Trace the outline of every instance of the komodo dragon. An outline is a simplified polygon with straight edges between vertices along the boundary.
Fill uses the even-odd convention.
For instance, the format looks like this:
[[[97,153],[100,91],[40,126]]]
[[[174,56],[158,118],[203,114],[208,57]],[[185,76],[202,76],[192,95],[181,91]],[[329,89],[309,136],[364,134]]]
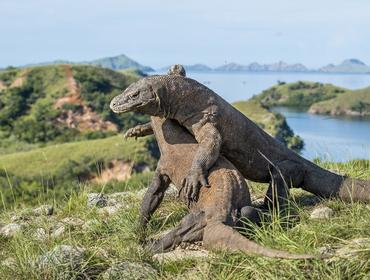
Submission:
[[[248,188],[243,177],[228,160],[221,156],[212,167],[209,172],[210,188],[201,188],[198,201],[190,203],[190,213],[182,219],[180,225],[158,240],[153,242],[150,247],[153,252],[161,252],[171,250],[182,242],[189,242],[202,241],[206,248],[225,249],[270,257],[292,259],[310,259],[315,257],[307,254],[296,254],[267,248],[249,240],[232,228],[241,216],[254,218],[256,213],[252,207]],[[171,181],[178,187],[186,175],[199,146],[193,136],[189,133],[174,120],[152,117],[151,122],[158,144],[161,155],[153,180],[146,193],[143,200],[140,213],[140,223],[143,230],[151,216],[161,202],[165,192]],[[138,130],[132,130],[129,137],[139,137],[145,135]],[[182,198],[187,202],[187,196]]]
[[[196,200],[200,186],[207,185],[206,175],[208,171],[213,165],[221,153],[237,168],[246,179],[257,182],[270,183],[265,200],[265,204],[279,197],[279,202],[284,203],[288,195],[288,187],[300,187],[309,192],[322,197],[338,197],[345,201],[370,201],[370,181],[354,179],[328,171],[303,158],[282,144],[264,131],[248,118],[207,87],[192,79],[188,78],[177,69],[182,69],[182,65],[173,67],[178,74],[164,75],[156,75],[143,78],[132,84],[121,94],[113,98],[110,105],[111,109],[116,113],[133,111],[175,120],[193,135],[199,144],[187,176],[182,185],[190,199]],[[142,128],[147,134],[151,133],[150,124],[146,124]],[[171,134],[166,141],[171,142]]]

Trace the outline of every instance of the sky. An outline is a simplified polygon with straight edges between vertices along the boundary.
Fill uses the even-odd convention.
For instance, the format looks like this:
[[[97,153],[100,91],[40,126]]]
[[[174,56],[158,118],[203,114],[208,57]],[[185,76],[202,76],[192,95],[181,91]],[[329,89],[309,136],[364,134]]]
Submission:
[[[318,67],[331,63],[338,63],[347,58],[357,58],[370,65],[370,0],[231,0],[227,1],[211,0],[136,0],[132,1],[116,0],[0,0],[0,67],[13,66],[59,59],[77,61],[88,60],[121,54],[125,54],[143,64],[157,68],[176,63],[188,64],[204,63],[214,67],[229,62],[245,64],[253,62],[272,63],[281,60],[291,63],[302,63],[311,68]]]

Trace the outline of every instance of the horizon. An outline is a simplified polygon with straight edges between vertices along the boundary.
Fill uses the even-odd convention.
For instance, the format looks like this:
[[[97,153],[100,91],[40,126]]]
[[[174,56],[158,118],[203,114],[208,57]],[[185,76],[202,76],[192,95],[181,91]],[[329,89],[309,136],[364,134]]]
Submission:
[[[342,0],[338,1],[330,0],[323,3],[317,0],[293,2],[285,0],[279,2],[264,0],[257,3],[249,1],[236,1],[231,5],[222,1],[206,1],[198,2],[193,0],[182,3],[168,1],[152,1],[144,0],[133,2],[126,1],[108,0],[104,3],[95,0],[74,2],[70,0],[63,1],[32,0],[27,2],[20,0],[3,0],[0,4],[0,20],[4,41],[1,46],[0,59],[0,67],[23,65],[56,60],[83,61],[124,54],[142,64],[157,68],[175,63],[188,64],[203,63],[213,67],[233,62],[245,65],[255,61],[260,63],[267,64],[283,61],[289,64],[301,63],[310,68],[318,68],[331,63],[338,64],[347,58],[356,58],[368,65],[370,61],[370,55],[367,51],[370,41],[370,30],[362,27],[370,25],[370,19],[367,14],[370,7],[370,2],[364,0],[348,1]]]
[[[290,65],[297,64],[301,64],[309,69],[314,71],[319,69],[322,67],[329,65],[338,65],[348,60],[357,60],[368,65],[366,62],[359,58],[352,57],[350,58],[345,58],[340,61],[336,62],[331,62],[325,63],[320,66],[316,68],[311,68],[304,64],[300,62],[295,62],[289,63],[283,60],[278,60],[270,62],[254,61],[248,62],[244,64],[237,61],[231,61],[218,65],[211,65],[206,62],[197,62],[190,64],[181,64],[185,66],[204,65],[209,67],[214,70],[215,68],[229,64],[236,64],[245,66],[253,63],[257,63],[261,65],[266,65],[278,63],[286,63]],[[82,63],[87,62],[99,59],[113,58],[121,56],[125,56],[129,58],[143,66],[151,67],[156,71],[165,68],[170,67],[170,65],[164,65],[157,67],[152,67],[152,66],[142,62],[123,53],[115,55],[109,55],[102,57],[97,57],[85,60],[86,61],[73,61],[66,59],[62,58],[58,58],[48,61],[41,61],[19,65],[13,65],[1,66],[0,64],[0,69],[5,69],[8,67],[19,67],[38,66],[45,63],[46,65],[50,63],[55,63],[60,61],[64,62],[77,63]],[[177,64],[176,62],[173,63]]]

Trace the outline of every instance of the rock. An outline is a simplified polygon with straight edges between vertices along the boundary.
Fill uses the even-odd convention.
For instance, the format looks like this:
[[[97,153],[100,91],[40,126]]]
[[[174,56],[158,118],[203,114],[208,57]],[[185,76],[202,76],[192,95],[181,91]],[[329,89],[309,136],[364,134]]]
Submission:
[[[58,222],[54,228],[54,229],[50,236],[54,238],[57,238],[63,235],[66,231],[68,227],[73,228],[83,227],[85,223],[86,222],[81,219],[72,217],[67,217]]]
[[[203,243],[202,241],[198,241],[193,243],[186,242],[182,242],[178,247],[185,250],[199,251],[203,250]]]
[[[156,279],[157,274],[156,270],[149,265],[144,263],[125,262],[121,262],[113,265],[103,273],[102,278],[105,280],[117,280],[121,279],[130,280],[136,280]]]
[[[175,250],[168,252],[164,253],[160,253],[153,255],[153,259],[157,260],[159,262],[176,261],[185,259],[198,258],[205,258],[209,256],[209,252],[202,247],[203,243],[201,242],[190,243],[186,242],[182,242]]]
[[[23,215],[13,215],[11,218],[11,222],[15,223],[18,222],[27,222],[31,220],[31,218]]]
[[[82,227],[82,229],[87,230],[88,230],[94,227],[99,225],[100,223],[99,221],[94,219],[95,220],[89,220],[84,223]]]
[[[178,190],[175,185],[171,183],[165,193],[165,197],[170,198],[177,198],[178,196]]]
[[[66,229],[67,228],[63,225],[59,225],[59,227],[58,227],[51,233],[51,237],[56,238],[60,237],[65,233]]]
[[[153,255],[153,259],[154,259],[161,263],[163,262],[185,260],[183,259],[202,258],[206,258],[209,256],[209,252],[203,249],[199,250],[186,250],[178,247],[174,250],[169,252],[164,253],[160,253]]]
[[[52,215],[54,211],[54,207],[51,205],[41,205],[41,206],[33,210],[33,214],[36,216],[48,216]]]
[[[329,219],[334,215],[334,211],[330,208],[328,207],[320,207],[313,210],[310,216],[311,219]]]
[[[84,225],[85,221],[84,221],[81,219],[73,217],[69,217],[62,219],[60,222],[66,225],[68,225],[74,227],[79,227]]]
[[[349,257],[353,257],[357,256],[360,252],[365,250],[368,251],[370,247],[370,238],[358,238],[350,241],[344,246],[336,250],[336,255],[340,257],[344,257],[348,258]]]
[[[168,188],[165,193],[165,197],[172,199],[174,199],[178,197],[178,191],[177,187],[173,184],[171,183],[169,187]],[[136,195],[137,199],[141,200],[143,199],[146,192],[148,188],[143,188],[136,192]]]
[[[104,207],[98,210],[98,213],[102,215],[106,215],[111,216],[115,214],[125,206],[121,204],[116,204],[118,205]]]
[[[48,235],[45,229],[41,228],[37,228],[34,234],[34,237],[39,240],[42,241],[46,240],[48,237]]]
[[[87,205],[90,207],[100,207],[98,208],[104,207],[108,205],[108,201],[107,197],[100,193],[89,193],[87,197]]]
[[[76,247],[68,245],[58,245],[50,251],[39,257],[36,263],[37,267],[43,269],[49,269],[55,271],[55,270],[59,271],[58,276],[66,277],[75,270],[81,268],[84,262],[85,250],[84,248]]]
[[[16,259],[12,258],[13,257],[9,257],[7,258],[1,262],[1,266],[3,266],[13,269],[15,269],[17,265]]]
[[[253,199],[252,203],[253,207],[262,207],[260,206],[264,205],[264,199],[263,197],[261,198],[257,198]]]
[[[319,247],[318,250],[319,254],[322,255],[333,255],[335,253],[335,249],[333,247],[329,246],[322,246],[324,247]]]
[[[22,232],[23,226],[19,224],[15,223],[10,223],[10,224],[3,226],[0,230],[0,236],[2,236],[6,238],[10,238],[13,237],[18,234]]]
[[[108,201],[107,206],[115,206],[119,205],[123,206],[123,205],[127,204],[127,199],[131,197],[132,197],[133,194],[130,192],[116,192],[118,193],[113,193],[108,196]]]
[[[108,205],[113,205],[111,204],[115,201],[123,201],[129,197],[133,195],[132,194],[131,192],[118,192],[110,194],[109,193],[108,200]]]

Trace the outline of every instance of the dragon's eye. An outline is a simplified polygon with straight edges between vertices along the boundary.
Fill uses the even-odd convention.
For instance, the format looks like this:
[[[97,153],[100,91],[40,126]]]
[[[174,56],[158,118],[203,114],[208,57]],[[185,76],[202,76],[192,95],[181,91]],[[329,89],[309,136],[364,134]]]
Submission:
[[[140,92],[139,91],[134,93],[129,97],[133,99],[134,99],[138,97]]]

